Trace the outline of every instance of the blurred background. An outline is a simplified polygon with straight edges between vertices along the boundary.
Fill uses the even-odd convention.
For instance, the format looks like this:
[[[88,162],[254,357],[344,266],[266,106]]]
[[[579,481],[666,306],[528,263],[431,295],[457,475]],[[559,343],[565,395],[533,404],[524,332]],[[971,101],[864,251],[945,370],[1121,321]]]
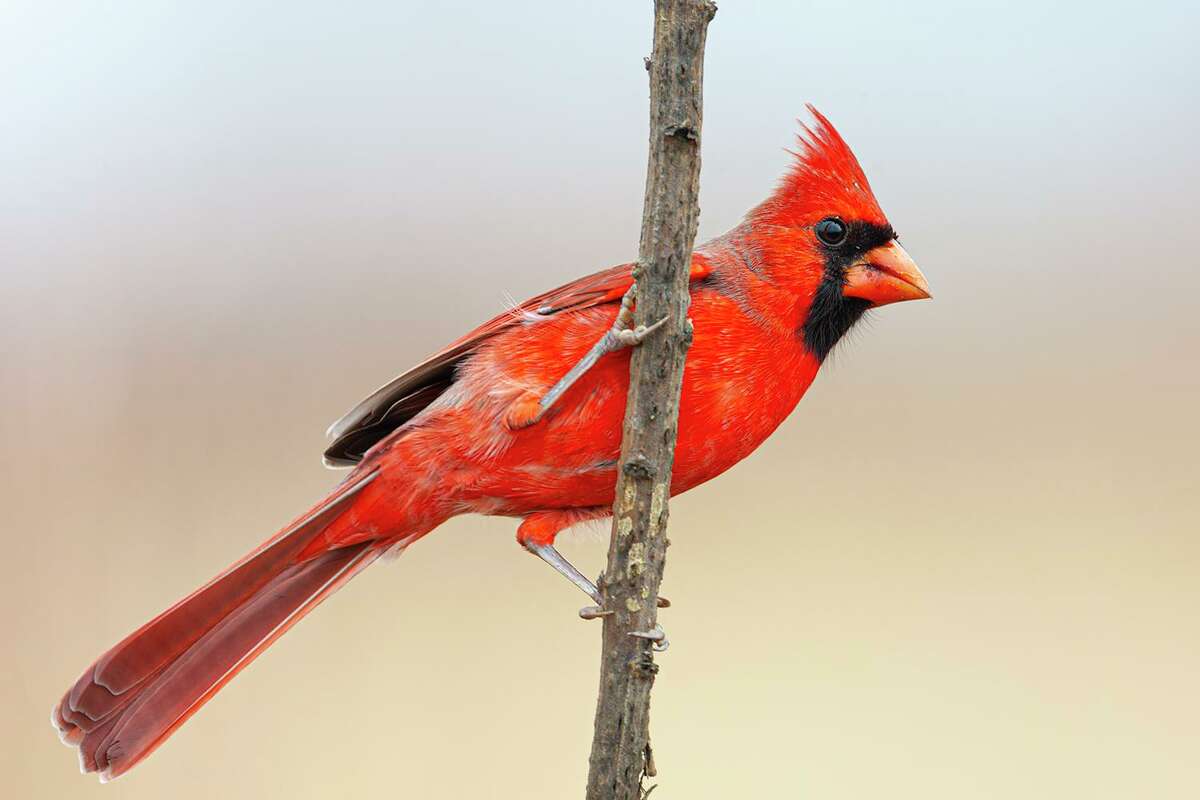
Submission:
[[[339,479],[320,465],[324,427],[377,385],[517,299],[636,254],[646,158],[648,2],[95,3],[6,1],[0,7],[0,484],[5,570],[0,772],[9,798],[580,797],[592,729],[600,628],[575,618],[582,597],[514,544],[513,520],[460,517],[392,563],[376,566],[285,637],[135,772],[101,789],[49,729],[50,707],[95,655],[275,531]],[[1195,798],[1200,791],[1200,522],[1197,202],[1200,74],[1195,3],[725,2],[709,31],[700,238],[726,231],[782,174],[804,102],[816,103],[855,148],[885,209],[932,284],[935,300],[884,309],[837,352],[793,417],[752,459],[673,503],[664,620],[672,639],[654,695],[652,732],[661,777],[655,799],[778,795],[811,798]],[[563,550],[594,575],[604,560],[602,533],[572,539]]]

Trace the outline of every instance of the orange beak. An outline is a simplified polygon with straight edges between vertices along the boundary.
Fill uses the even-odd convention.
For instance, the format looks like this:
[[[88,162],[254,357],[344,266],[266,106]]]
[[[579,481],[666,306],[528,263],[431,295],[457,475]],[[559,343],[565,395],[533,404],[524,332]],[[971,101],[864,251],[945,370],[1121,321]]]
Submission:
[[[897,242],[893,241],[867,252],[862,260],[848,267],[843,293],[846,297],[854,297],[866,300],[877,306],[908,300],[931,298],[927,281],[911,258]]]

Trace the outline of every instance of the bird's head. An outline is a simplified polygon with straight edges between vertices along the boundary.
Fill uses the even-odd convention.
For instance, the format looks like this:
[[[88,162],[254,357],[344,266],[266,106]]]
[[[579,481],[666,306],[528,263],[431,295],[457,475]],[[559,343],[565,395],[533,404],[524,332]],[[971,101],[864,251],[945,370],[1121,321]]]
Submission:
[[[769,261],[782,267],[778,276],[792,285],[798,298],[802,334],[808,349],[821,361],[867,309],[896,302],[931,297],[926,279],[898,242],[897,235],[880,208],[854,154],[829,121],[810,105],[815,125],[802,127],[796,161],[771,198],[752,211],[747,221],[762,234],[760,244],[768,250]]]

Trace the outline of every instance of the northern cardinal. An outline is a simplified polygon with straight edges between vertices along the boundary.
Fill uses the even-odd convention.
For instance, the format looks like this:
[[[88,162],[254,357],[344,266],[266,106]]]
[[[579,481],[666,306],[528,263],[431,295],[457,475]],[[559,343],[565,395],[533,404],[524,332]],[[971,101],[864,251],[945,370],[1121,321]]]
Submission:
[[[629,350],[601,347],[598,360],[550,404],[547,393],[602,339],[609,343],[636,340],[646,331],[621,333],[633,283],[631,263],[602,271],[547,292],[486,323],[375,392],[334,426],[326,461],[354,468],[327,498],[226,571],[128,636],[88,667],[53,710],[52,720],[65,743],[78,747],[82,768],[110,780],[138,764],[231,678],[301,617],[386,551],[402,549],[455,515],[471,512],[522,518],[516,539],[591,594],[595,588],[552,548],[556,533],[577,522],[611,513],[629,374]],[[851,150],[829,122],[810,106],[816,122],[803,128],[795,161],[775,191],[731,231],[696,248],[691,263],[691,312],[695,337],[686,361],[671,493],[683,492],[720,474],[755,450],[793,410],[835,344],[870,307],[930,296],[925,279],[899,244]]]

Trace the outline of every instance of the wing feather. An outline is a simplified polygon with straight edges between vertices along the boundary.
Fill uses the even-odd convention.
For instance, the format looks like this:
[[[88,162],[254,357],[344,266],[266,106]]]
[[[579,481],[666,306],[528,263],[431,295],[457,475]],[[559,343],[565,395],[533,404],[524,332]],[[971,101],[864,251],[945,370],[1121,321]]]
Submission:
[[[633,283],[633,264],[622,264],[590,275],[539,295],[495,317],[379,388],[331,426],[326,433],[333,441],[324,453],[325,463],[330,466],[348,466],[359,462],[367,450],[405,423],[434,401],[453,383],[458,365],[476,351],[482,343],[515,326],[530,315],[547,316],[618,302]],[[694,282],[708,275],[711,269],[705,259],[694,259],[690,279]]]

